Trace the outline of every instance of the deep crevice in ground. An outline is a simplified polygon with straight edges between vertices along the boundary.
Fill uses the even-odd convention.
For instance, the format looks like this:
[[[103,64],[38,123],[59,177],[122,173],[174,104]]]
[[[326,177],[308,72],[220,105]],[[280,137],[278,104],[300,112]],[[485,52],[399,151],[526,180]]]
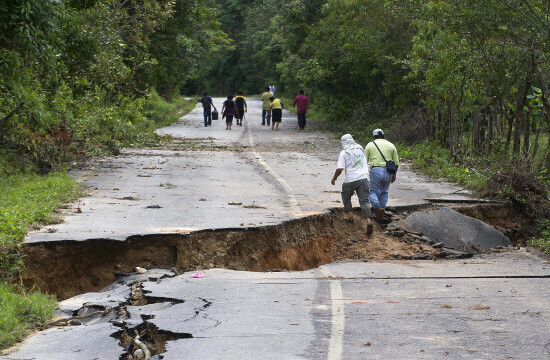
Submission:
[[[162,359],[162,355],[159,355],[166,351],[166,342],[175,340],[193,338],[192,334],[186,333],[177,333],[161,330],[156,326],[145,320],[145,321],[137,326],[129,328],[123,325],[123,329],[110,335],[120,341],[120,346],[125,349],[125,353],[120,358],[120,360],[126,360],[143,359],[146,357],[140,357],[143,351],[138,344],[144,345],[153,357],[148,359],[159,358],[157,359]]]
[[[24,282],[55,294],[61,299],[92,291],[98,291],[116,280],[116,274],[131,272],[137,266],[145,268],[166,268],[181,271],[218,267],[237,270],[264,271],[290,270],[295,271],[307,270],[338,260],[429,259],[470,257],[472,253],[447,249],[419,233],[401,229],[390,223],[398,221],[417,211],[423,211],[439,208],[438,203],[410,207],[390,208],[383,224],[376,224],[374,234],[366,236],[366,223],[358,210],[348,214],[340,210],[332,210],[326,213],[288,221],[275,225],[262,227],[206,230],[185,234],[160,234],[131,236],[124,241],[105,239],[92,239],[84,241],[64,241],[23,244],[22,248],[25,254],[26,271],[23,275]],[[493,225],[513,240],[515,232],[513,215],[506,204],[496,203],[471,204],[459,203],[452,206],[455,210]],[[174,299],[157,299],[162,302]]]

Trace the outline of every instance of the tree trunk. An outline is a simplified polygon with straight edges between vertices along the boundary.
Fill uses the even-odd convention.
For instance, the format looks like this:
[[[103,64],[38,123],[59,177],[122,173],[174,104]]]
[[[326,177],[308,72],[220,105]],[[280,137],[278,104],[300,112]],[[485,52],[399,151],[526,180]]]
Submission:
[[[448,105],[449,127],[449,134],[448,143],[452,154],[454,155],[455,151],[456,141],[456,131],[455,110],[452,101],[448,100]]]
[[[465,112],[463,108],[460,113],[460,117],[461,121],[460,120],[459,137],[459,144],[462,144],[463,138],[464,129],[465,119]]]
[[[479,136],[480,140],[480,149],[484,150],[484,152],[487,148],[487,137],[486,133],[488,118],[488,117],[485,111],[482,114],[480,126],[480,132]],[[486,106],[485,109],[487,109]]]
[[[520,148],[521,136],[523,131],[525,127],[525,115],[523,109],[525,105],[528,92],[531,87],[531,73],[526,78],[525,82],[525,86],[522,93],[518,93],[518,97],[516,102],[516,106],[514,136],[514,142],[513,147],[514,155],[520,155]]]
[[[529,156],[530,140],[530,132],[531,128],[530,119],[530,114],[524,114],[523,119],[524,142],[523,143],[523,156],[526,158],[530,157]]]
[[[25,102],[22,102],[18,104],[10,113],[0,120],[0,130],[3,130],[4,126],[6,125],[8,120],[22,107],[24,106]]]
[[[473,147],[476,152],[479,152],[480,144],[480,138],[479,134],[480,128],[480,115],[479,108],[480,107],[476,106],[473,112],[473,121],[474,119],[473,127]]]
[[[503,114],[506,118],[508,121],[507,131],[506,140],[506,151],[509,151],[511,139],[514,117],[510,115],[509,110],[510,109],[505,108],[503,104],[501,102],[501,108],[503,112]]]
[[[543,126],[539,125],[538,129],[536,129],[536,136],[534,142],[534,147],[533,152],[531,156],[531,159],[534,160],[536,156],[538,149],[539,146],[538,145],[540,133]],[[532,121],[535,125],[536,127],[536,122]]]
[[[523,112],[521,110],[516,112],[515,117],[514,135],[513,144],[513,154],[515,155],[519,155],[520,151],[521,134],[522,124],[523,123],[522,118],[522,114]]]
[[[496,97],[493,98],[493,99],[490,116],[489,118],[488,129],[487,140],[488,138],[488,150],[489,148],[490,150],[493,139],[495,131],[495,127],[498,122],[498,112],[497,114],[498,103]]]

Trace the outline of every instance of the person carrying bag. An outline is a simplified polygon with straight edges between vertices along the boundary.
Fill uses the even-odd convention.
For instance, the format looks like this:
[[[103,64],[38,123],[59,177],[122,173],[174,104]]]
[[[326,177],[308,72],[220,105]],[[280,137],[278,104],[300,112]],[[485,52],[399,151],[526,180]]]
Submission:
[[[375,141],[371,142],[375,145],[386,164],[386,171],[390,174],[396,174],[397,170],[397,166],[393,160],[386,160],[386,159],[380,149],[376,143]]]
[[[370,192],[369,196],[377,222],[382,222],[384,218],[385,209],[388,199],[388,192],[391,183],[395,182],[399,161],[397,150],[392,143],[384,139],[384,134],[382,129],[377,129],[373,131],[373,141],[368,144],[365,149],[365,154],[367,161],[371,166],[370,173]]]

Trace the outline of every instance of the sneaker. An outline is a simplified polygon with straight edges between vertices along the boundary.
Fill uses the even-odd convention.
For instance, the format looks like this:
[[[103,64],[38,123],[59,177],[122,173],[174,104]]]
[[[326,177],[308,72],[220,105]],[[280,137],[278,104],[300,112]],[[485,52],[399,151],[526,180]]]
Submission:
[[[375,208],[375,213],[376,221],[380,223],[381,222],[383,221],[385,212],[384,208],[379,207],[381,208]]]

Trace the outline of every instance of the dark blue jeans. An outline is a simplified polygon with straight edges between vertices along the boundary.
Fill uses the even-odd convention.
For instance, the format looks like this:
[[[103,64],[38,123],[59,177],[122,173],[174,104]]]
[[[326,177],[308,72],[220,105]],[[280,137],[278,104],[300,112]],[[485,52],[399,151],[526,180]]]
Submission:
[[[300,129],[304,129],[306,125],[306,113],[297,113],[298,119],[298,124]]]
[[[262,110],[262,124],[263,126],[266,122],[266,117],[269,112],[269,110]],[[267,119],[267,124],[269,127],[270,123],[270,119]]]
[[[204,123],[205,127],[210,126],[211,126],[212,121],[211,110],[210,108],[206,109],[205,107],[204,112]]]
[[[385,208],[388,200],[388,191],[391,183],[392,175],[386,171],[386,167],[372,167],[370,170],[370,193],[369,197],[373,208]]]

